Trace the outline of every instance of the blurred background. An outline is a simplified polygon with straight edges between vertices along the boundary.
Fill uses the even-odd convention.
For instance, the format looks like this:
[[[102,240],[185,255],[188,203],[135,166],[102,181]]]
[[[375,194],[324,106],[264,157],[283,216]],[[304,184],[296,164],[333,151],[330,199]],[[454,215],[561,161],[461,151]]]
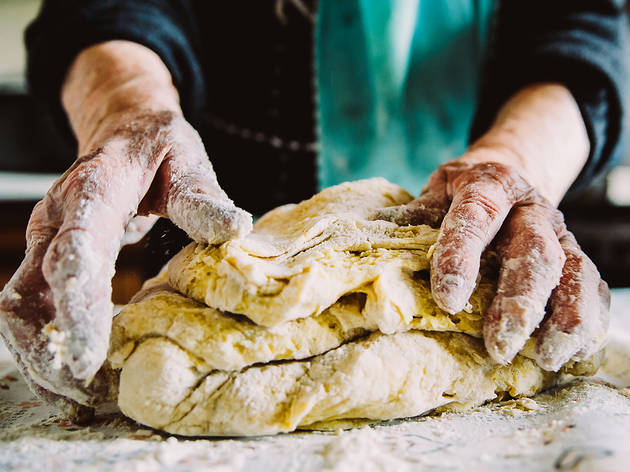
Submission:
[[[23,30],[38,11],[40,0],[0,0],[0,216],[2,223],[0,234],[0,288],[7,282],[22,260],[25,247],[24,233],[32,207],[44,194],[56,177],[65,170],[74,159],[74,151],[58,139],[46,117],[40,112],[27,94],[24,80],[25,54],[23,42]],[[580,193],[567,197],[560,207],[565,213],[568,226],[575,234],[583,248],[596,263],[604,279],[613,287],[630,286],[630,151],[624,162]],[[124,249],[119,258],[116,276],[113,283],[114,303],[125,303],[138,289],[142,281],[155,270],[154,254],[169,251],[169,233],[165,235],[162,226],[153,231],[150,239]]]

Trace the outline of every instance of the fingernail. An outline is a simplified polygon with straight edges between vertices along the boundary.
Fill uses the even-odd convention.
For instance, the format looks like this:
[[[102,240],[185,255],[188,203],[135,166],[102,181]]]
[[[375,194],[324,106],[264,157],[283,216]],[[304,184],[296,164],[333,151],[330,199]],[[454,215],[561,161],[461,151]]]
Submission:
[[[455,314],[463,310],[466,306],[470,297],[472,290],[468,288],[464,278],[455,274],[443,274],[438,276],[433,272],[431,278],[431,285],[433,297],[438,306],[443,310],[450,314]]]
[[[203,239],[209,244],[218,244],[228,240],[241,238],[248,234],[252,230],[253,226],[252,218],[250,214],[236,207],[232,206],[226,208],[224,211],[218,214],[212,219],[207,221],[207,225],[203,230],[204,235]]]
[[[253,223],[252,216],[247,212],[235,206],[234,211],[234,216],[230,219],[228,228],[228,232],[231,233],[231,238],[238,238],[242,237],[246,235],[251,231],[253,227]]]
[[[545,370],[556,372],[571,359],[574,354],[579,351],[581,346],[580,337],[575,335],[565,333],[559,330],[551,328],[546,331],[542,340],[536,347],[535,359],[538,365]]]
[[[486,348],[490,356],[494,361],[503,365],[509,364],[519,352],[519,348],[514,348],[515,341],[514,339],[504,340],[497,339],[485,342]]]
[[[198,200],[184,200],[176,199],[169,203],[169,213],[171,220],[187,232],[190,237],[197,241],[209,244],[218,244],[227,240],[241,237],[250,232],[253,226],[251,215],[243,210],[237,207],[230,201]]]
[[[484,338],[488,352],[493,359],[504,364],[511,362],[525,344],[538,324],[544,318],[544,306],[527,297],[522,296],[506,297],[499,294],[488,311],[486,321],[484,325]]]
[[[497,362],[504,365],[510,363],[524,345],[529,337],[529,332],[525,330],[522,326],[510,323],[510,315],[502,314],[498,324],[491,329],[487,329],[484,325],[484,339],[487,351],[491,358]]]

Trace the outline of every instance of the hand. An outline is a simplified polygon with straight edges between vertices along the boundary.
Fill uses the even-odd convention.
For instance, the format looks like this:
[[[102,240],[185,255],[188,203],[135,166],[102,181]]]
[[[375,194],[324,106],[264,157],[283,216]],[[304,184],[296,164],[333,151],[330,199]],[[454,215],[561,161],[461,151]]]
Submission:
[[[475,286],[482,252],[493,241],[501,263],[497,293],[484,319],[483,331],[486,348],[493,359],[501,363],[509,363],[532,334],[536,337],[536,361],[543,369],[555,371],[570,359],[585,359],[602,348],[608,323],[609,292],[592,261],[581,251],[573,235],[566,229],[562,214],[519,175],[515,168],[496,162],[471,162],[463,158],[442,165],[431,177],[419,198],[404,206],[386,209],[377,216],[404,224],[425,223],[441,227],[431,262],[431,284],[433,296],[439,307],[452,314],[463,310]]]
[[[131,103],[143,93],[128,85],[132,80],[115,89],[114,95],[100,94],[98,102],[105,106],[86,108],[84,99],[69,114],[79,141],[81,155],[34,208],[27,229],[27,249],[24,261],[0,294],[0,320],[3,334],[28,381],[41,393],[41,388],[85,405],[91,404],[104,396],[107,383],[95,375],[105,359],[108,347],[113,307],[110,299],[115,260],[122,244],[137,239],[150,228],[157,215],[168,217],[196,240],[215,244],[246,234],[252,227],[251,215],[233,205],[219,186],[199,136],[183,117],[176,104],[168,107],[158,106],[160,100]],[[98,109],[108,113],[85,114],[85,110]],[[78,112],[84,112],[85,120],[76,119]],[[44,394],[51,398],[61,399],[54,394]],[[87,93],[92,101],[96,94]]]

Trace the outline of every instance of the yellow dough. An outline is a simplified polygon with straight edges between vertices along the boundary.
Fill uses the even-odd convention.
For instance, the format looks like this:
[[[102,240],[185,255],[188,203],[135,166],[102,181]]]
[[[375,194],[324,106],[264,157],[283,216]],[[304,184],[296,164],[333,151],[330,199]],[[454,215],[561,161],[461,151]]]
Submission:
[[[120,369],[118,403],[124,414],[146,425],[183,435],[253,435],[285,432],[334,420],[376,420],[415,416],[442,406],[463,407],[478,405],[503,394],[530,396],[565,376],[542,371],[527,355],[532,343],[508,366],[497,365],[489,358],[480,339],[482,318],[494,295],[496,274],[491,269],[483,270],[467,310],[453,316],[436,307],[427,282],[430,250],[438,231],[427,226],[403,226],[369,219],[377,208],[410,202],[410,194],[380,178],[333,186],[301,204],[283,206],[261,217],[248,237],[213,247],[193,243],[173,258],[166,271],[146,285],[114,320],[109,360],[113,368]]]
[[[173,433],[185,435],[257,435],[292,431],[303,425],[342,418],[387,419],[414,416],[443,405],[456,403],[462,406],[474,406],[493,398],[500,392],[530,395],[549,385],[556,376],[539,370],[532,360],[519,356],[510,366],[497,366],[487,360],[480,340],[461,334],[412,331],[391,335],[375,333],[360,341],[352,342],[308,360],[253,366],[240,371],[205,371],[199,368],[196,358],[175,344],[163,338],[147,338],[126,361],[120,380],[119,406],[125,414],[144,424]]]
[[[429,261],[428,254],[437,237],[438,231],[425,225],[413,226],[399,226],[393,223],[368,218],[376,209],[408,202],[412,199],[407,192],[383,179],[370,179],[331,187],[303,203],[280,207],[268,213],[257,222],[252,233],[245,238],[214,247],[193,243],[176,255],[169,264],[169,283],[184,295],[221,310],[244,315],[256,323],[265,326],[272,326],[285,321],[319,314],[345,294],[360,291],[368,295],[363,313],[366,328],[391,333],[406,329],[413,316],[424,311],[422,303],[425,299],[414,296],[418,281],[422,283],[422,271],[428,277]]]

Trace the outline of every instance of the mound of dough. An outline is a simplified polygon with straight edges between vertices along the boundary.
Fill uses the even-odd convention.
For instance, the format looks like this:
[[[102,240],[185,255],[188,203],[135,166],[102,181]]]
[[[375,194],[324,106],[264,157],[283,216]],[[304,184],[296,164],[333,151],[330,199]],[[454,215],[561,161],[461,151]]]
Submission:
[[[299,204],[283,206],[261,217],[248,237],[216,246],[192,244],[175,256],[161,276],[149,281],[114,320],[109,360],[113,368],[120,369],[118,403],[124,414],[146,425],[181,435],[254,435],[293,431],[301,427],[324,427],[328,421],[361,419],[378,420],[415,416],[440,407],[460,408],[478,405],[502,395],[531,395],[568,377],[563,373],[544,372],[528,356],[530,344],[507,366],[496,365],[486,353],[481,340],[481,320],[495,293],[496,271],[490,263],[485,264],[467,310],[452,316],[438,308],[431,297],[428,281],[429,256],[438,231],[427,226],[405,226],[369,219],[375,209],[410,202],[410,194],[380,178],[334,186]],[[577,367],[582,374],[595,366],[584,362]]]
[[[413,313],[417,311],[411,296],[414,274],[429,269],[428,253],[439,231],[424,225],[403,227],[390,222],[369,219],[375,209],[409,202],[413,198],[407,192],[383,179],[371,179],[331,187],[297,205],[285,205],[269,212],[258,221],[252,233],[243,239],[231,241],[219,246],[192,244],[175,256],[168,266],[169,283],[180,292],[196,300],[221,310],[244,315],[259,325],[272,326],[287,321],[319,314],[345,294],[367,287],[368,293],[364,315],[372,327],[386,333],[398,331],[411,320]]]

